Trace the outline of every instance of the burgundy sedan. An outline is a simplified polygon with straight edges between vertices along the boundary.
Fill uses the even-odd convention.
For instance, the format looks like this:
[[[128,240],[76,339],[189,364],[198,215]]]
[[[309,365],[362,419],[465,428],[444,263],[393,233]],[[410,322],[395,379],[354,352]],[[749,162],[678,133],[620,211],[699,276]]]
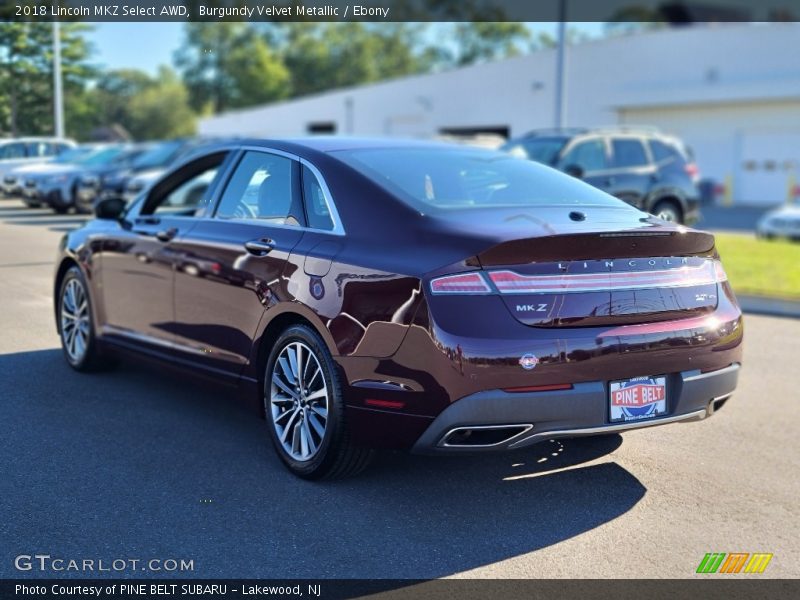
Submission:
[[[67,362],[79,372],[108,366],[119,353],[140,353],[244,388],[260,401],[277,454],[291,471],[306,479],[350,475],[365,467],[374,448],[398,448],[426,454],[515,449],[553,438],[599,434],[705,418],[723,406],[736,387],[742,352],[742,315],[717,254],[713,235],[660,220],[556,170],[498,152],[422,142],[320,138],[284,141],[240,141],[207,149],[172,170],[127,208],[116,198],[98,204],[97,219],[63,237],[54,284],[57,325]]]

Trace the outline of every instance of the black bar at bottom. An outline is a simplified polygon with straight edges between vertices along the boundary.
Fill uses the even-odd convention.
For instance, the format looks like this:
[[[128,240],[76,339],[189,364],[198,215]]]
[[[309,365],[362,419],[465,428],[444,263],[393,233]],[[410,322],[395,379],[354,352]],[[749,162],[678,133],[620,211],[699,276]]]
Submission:
[[[59,600],[112,599],[116,600],[192,598],[216,600],[279,598],[286,599],[335,600],[366,597],[394,600],[423,598],[427,600],[501,600],[564,599],[599,600],[682,599],[727,600],[748,599],[794,599],[800,597],[800,580],[761,579],[758,575],[733,575],[723,576],[699,576],[695,579],[673,580],[481,580],[469,579],[429,580],[221,580],[51,579],[0,580],[0,595],[1,599],[44,598]]]

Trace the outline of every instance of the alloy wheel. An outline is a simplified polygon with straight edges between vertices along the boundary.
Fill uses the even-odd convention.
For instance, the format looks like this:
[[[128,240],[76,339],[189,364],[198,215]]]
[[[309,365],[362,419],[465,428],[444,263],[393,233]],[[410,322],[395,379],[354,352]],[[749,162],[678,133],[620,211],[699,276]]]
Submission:
[[[304,462],[310,460],[318,453],[325,435],[328,420],[329,396],[324,374],[320,361],[311,348],[302,342],[292,341],[283,348],[274,364],[272,371],[269,402],[272,422],[283,450],[294,460]]]
[[[85,357],[88,347],[91,323],[87,295],[83,285],[78,279],[70,279],[63,290],[61,301],[61,335],[63,344],[70,361],[75,364],[80,363]]]

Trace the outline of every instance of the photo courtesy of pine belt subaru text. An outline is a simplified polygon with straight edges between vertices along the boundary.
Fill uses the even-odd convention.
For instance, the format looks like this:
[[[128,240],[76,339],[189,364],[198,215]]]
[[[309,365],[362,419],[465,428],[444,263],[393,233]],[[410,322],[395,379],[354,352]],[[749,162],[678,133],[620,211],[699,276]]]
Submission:
[[[591,435],[707,418],[722,407],[735,389],[742,356],[743,318],[710,234],[657,218],[553,168],[500,152],[430,142],[321,138],[302,140],[239,140],[209,147],[171,169],[131,203],[110,196],[96,203],[97,218],[62,238],[54,281],[55,315],[66,361],[78,372],[108,367],[119,354],[140,354],[241,387],[263,407],[266,430],[282,462],[297,476],[310,479],[351,475],[364,468],[376,447],[434,454],[517,449],[551,438]]]

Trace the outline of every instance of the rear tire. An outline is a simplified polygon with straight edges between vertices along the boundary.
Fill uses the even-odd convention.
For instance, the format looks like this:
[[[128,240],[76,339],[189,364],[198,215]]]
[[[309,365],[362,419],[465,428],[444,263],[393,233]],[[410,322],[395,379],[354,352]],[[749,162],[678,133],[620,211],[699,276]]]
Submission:
[[[653,208],[652,214],[668,222],[673,222],[683,224],[683,218],[680,206],[675,202],[671,200],[661,200]]]
[[[369,464],[374,451],[353,444],[346,420],[341,382],[333,359],[324,342],[314,330],[305,325],[295,325],[286,329],[275,342],[266,365],[263,398],[269,435],[282,462],[294,475],[309,480],[341,478],[356,475]]]
[[[92,315],[92,305],[88,287],[82,272],[76,265],[67,271],[62,280],[57,299],[57,310],[58,326],[63,352],[68,364],[77,371],[84,372],[102,370],[114,365],[114,359],[107,355],[102,355],[95,333],[95,327]]]

